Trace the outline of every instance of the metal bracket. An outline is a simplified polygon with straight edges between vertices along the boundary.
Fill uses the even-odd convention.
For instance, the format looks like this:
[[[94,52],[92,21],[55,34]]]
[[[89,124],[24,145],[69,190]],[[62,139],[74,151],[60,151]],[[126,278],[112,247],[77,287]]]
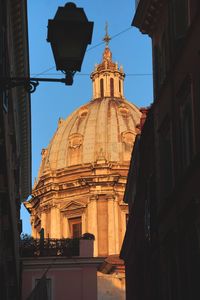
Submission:
[[[32,93],[36,91],[36,89],[40,82],[58,82],[63,83],[66,85],[72,85],[73,83],[73,77],[75,73],[76,72],[69,72],[65,73],[65,78],[58,78],[60,79],[52,78],[37,78],[29,77],[31,78],[19,77],[10,77],[12,78],[4,77],[0,77],[0,88],[7,90],[17,87],[24,87],[25,89],[28,93]]]

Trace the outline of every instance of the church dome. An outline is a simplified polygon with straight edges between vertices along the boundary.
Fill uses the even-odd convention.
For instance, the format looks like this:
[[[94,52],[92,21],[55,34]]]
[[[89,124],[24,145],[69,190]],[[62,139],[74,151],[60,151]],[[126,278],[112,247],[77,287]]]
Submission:
[[[39,178],[46,173],[46,172],[95,162],[102,159],[106,161],[113,162],[129,163],[133,144],[137,131],[137,126],[140,122],[141,113],[137,107],[125,99],[123,93],[123,84],[124,74],[122,68],[118,69],[117,63],[112,63],[112,55],[110,49],[106,47],[103,54],[103,59],[102,63],[96,66],[94,72],[90,75],[93,82],[93,96],[92,100],[79,108],[75,111],[65,120],[59,118],[58,127],[47,149],[42,149],[42,161],[39,173]]]
[[[39,172],[32,191],[32,198],[24,204],[31,215],[32,236],[38,238],[42,228],[45,237],[58,238],[76,237],[86,232],[92,233],[95,237],[94,246],[94,256],[105,256],[119,253],[126,228],[128,209],[127,204],[123,203],[123,198],[131,153],[141,116],[141,112],[136,106],[125,99],[123,86],[125,75],[122,67],[119,68],[117,63],[112,61],[112,54],[108,46],[109,36],[104,37],[106,44],[101,63],[96,65],[91,75],[93,90],[93,95],[90,101],[76,110],[65,120],[59,119],[57,129],[48,147],[42,150],[42,160]]]
[[[136,135],[137,128],[140,118],[140,112],[135,106],[123,98],[109,97],[105,97],[92,100],[72,113],[66,120],[59,119],[58,124],[58,128],[47,149],[43,149],[42,154],[42,162],[39,174],[40,177],[50,170],[56,170],[66,168],[72,166],[96,162],[101,159],[112,162],[129,162],[133,143]]]

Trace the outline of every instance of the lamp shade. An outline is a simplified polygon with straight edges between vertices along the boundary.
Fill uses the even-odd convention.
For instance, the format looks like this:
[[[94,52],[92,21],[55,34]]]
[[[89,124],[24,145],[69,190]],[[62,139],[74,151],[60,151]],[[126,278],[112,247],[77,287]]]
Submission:
[[[66,72],[71,72],[80,71],[83,59],[86,51],[87,45],[91,43],[93,27],[93,22],[89,22],[82,7],[78,9],[74,3],[69,2],[63,7],[59,7],[53,20],[48,20],[48,32],[47,41],[51,43],[51,45],[56,65],[56,69]]]

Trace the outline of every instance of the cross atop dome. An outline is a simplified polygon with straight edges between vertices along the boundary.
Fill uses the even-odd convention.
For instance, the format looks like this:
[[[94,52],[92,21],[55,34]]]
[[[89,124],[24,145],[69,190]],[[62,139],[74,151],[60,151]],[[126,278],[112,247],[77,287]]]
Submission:
[[[108,46],[111,39],[111,38],[108,33],[108,24],[106,21],[105,30],[105,37],[104,35],[103,41],[105,42],[106,46],[104,50],[103,56],[103,60],[104,62],[107,61],[112,62],[112,54]]]
[[[108,33],[108,22],[106,22],[105,28],[105,32],[106,32],[104,37],[103,40],[105,43],[107,48],[109,43],[111,39],[111,38]]]

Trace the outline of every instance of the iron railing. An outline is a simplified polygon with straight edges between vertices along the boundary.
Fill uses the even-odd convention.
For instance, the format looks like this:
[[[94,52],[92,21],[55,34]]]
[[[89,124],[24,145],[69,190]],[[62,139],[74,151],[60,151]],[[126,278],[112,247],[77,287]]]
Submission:
[[[45,256],[65,256],[70,257],[75,256],[79,256],[79,238],[69,239],[70,238],[64,239],[37,239],[29,238],[31,239],[27,239],[21,240],[20,244],[20,248],[21,256],[24,257]]]

